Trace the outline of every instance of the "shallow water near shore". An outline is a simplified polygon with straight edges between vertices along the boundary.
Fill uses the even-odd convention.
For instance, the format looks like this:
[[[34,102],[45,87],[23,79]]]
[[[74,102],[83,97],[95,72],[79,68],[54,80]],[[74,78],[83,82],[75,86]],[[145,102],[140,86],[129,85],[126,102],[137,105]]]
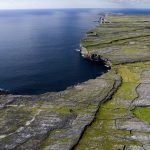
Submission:
[[[14,94],[39,94],[50,91],[59,91],[64,90],[68,87],[80,83],[89,79],[93,79],[107,71],[107,69],[104,65],[94,64],[83,59],[80,55],[79,51],[79,46],[80,40],[90,28],[94,28],[97,22],[93,22],[98,19],[101,10],[97,9],[75,9],[67,10],[6,10],[0,11],[0,87],[9,90]],[[117,12],[125,12],[125,10],[114,10]],[[136,11],[131,11],[127,11],[136,13]]]

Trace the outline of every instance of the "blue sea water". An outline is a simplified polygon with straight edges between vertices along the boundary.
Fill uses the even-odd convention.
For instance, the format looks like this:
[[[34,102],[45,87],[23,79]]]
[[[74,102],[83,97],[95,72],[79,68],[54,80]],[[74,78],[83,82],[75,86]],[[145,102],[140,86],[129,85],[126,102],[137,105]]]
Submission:
[[[88,62],[81,57],[79,52],[78,52],[80,40],[84,35],[86,31],[95,26],[94,20],[97,18],[97,13],[95,11],[87,10],[11,10],[7,11],[0,11],[0,87],[9,90],[14,94],[38,94],[43,93],[49,91],[60,91],[65,89],[68,87],[95,77],[102,74],[107,69],[102,65],[93,65],[92,63]]]
[[[11,93],[16,94],[39,94],[50,91],[60,91],[65,89],[70,86],[77,84],[92,78],[95,78],[100,75],[107,71],[107,68],[102,65],[93,64],[83,59],[78,51],[79,47],[80,40],[85,34],[89,29],[93,28],[97,24],[93,20],[97,20],[99,16],[98,13],[105,10],[93,9],[68,9],[64,10],[1,10],[0,13],[0,88],[10,90]],[[110,10],[112,9],[106,11],[122,12],[125,11],[125,13],[129,12],[125,10]],[[135,11],[131,10],[129,11],[135,13],[140,12],[137,10]]]

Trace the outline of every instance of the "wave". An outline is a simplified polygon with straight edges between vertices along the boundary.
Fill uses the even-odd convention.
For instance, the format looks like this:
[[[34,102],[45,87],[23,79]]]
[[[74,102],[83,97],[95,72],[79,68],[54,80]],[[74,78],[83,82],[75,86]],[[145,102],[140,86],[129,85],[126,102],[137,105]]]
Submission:
[[[80,52],[80,49],[75,49],[75,51]]]

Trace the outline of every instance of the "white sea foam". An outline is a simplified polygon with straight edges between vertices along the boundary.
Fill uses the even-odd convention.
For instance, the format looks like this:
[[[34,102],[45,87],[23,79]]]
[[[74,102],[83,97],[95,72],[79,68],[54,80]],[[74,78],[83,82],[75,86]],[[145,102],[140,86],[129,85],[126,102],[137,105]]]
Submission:
[[[80,49],[75,49],[75,51],[80,52]]]

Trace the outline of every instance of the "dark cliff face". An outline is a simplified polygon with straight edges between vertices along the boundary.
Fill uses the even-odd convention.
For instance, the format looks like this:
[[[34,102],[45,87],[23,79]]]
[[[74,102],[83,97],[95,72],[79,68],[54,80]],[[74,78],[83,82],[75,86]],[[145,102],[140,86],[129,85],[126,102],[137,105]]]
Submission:
[[[81,42],[80,46],[80,50],[82,57],[92,62],[93,63],[97,63],[101,65],[106,65],[104,66],[108,67],[108,70],[111,69],[112,63],[111,65],[111,61],[106,58],[105,58],[101,55],[100,55],[93,53],[89,53],[87,49],[81,45],[83,44]]]

